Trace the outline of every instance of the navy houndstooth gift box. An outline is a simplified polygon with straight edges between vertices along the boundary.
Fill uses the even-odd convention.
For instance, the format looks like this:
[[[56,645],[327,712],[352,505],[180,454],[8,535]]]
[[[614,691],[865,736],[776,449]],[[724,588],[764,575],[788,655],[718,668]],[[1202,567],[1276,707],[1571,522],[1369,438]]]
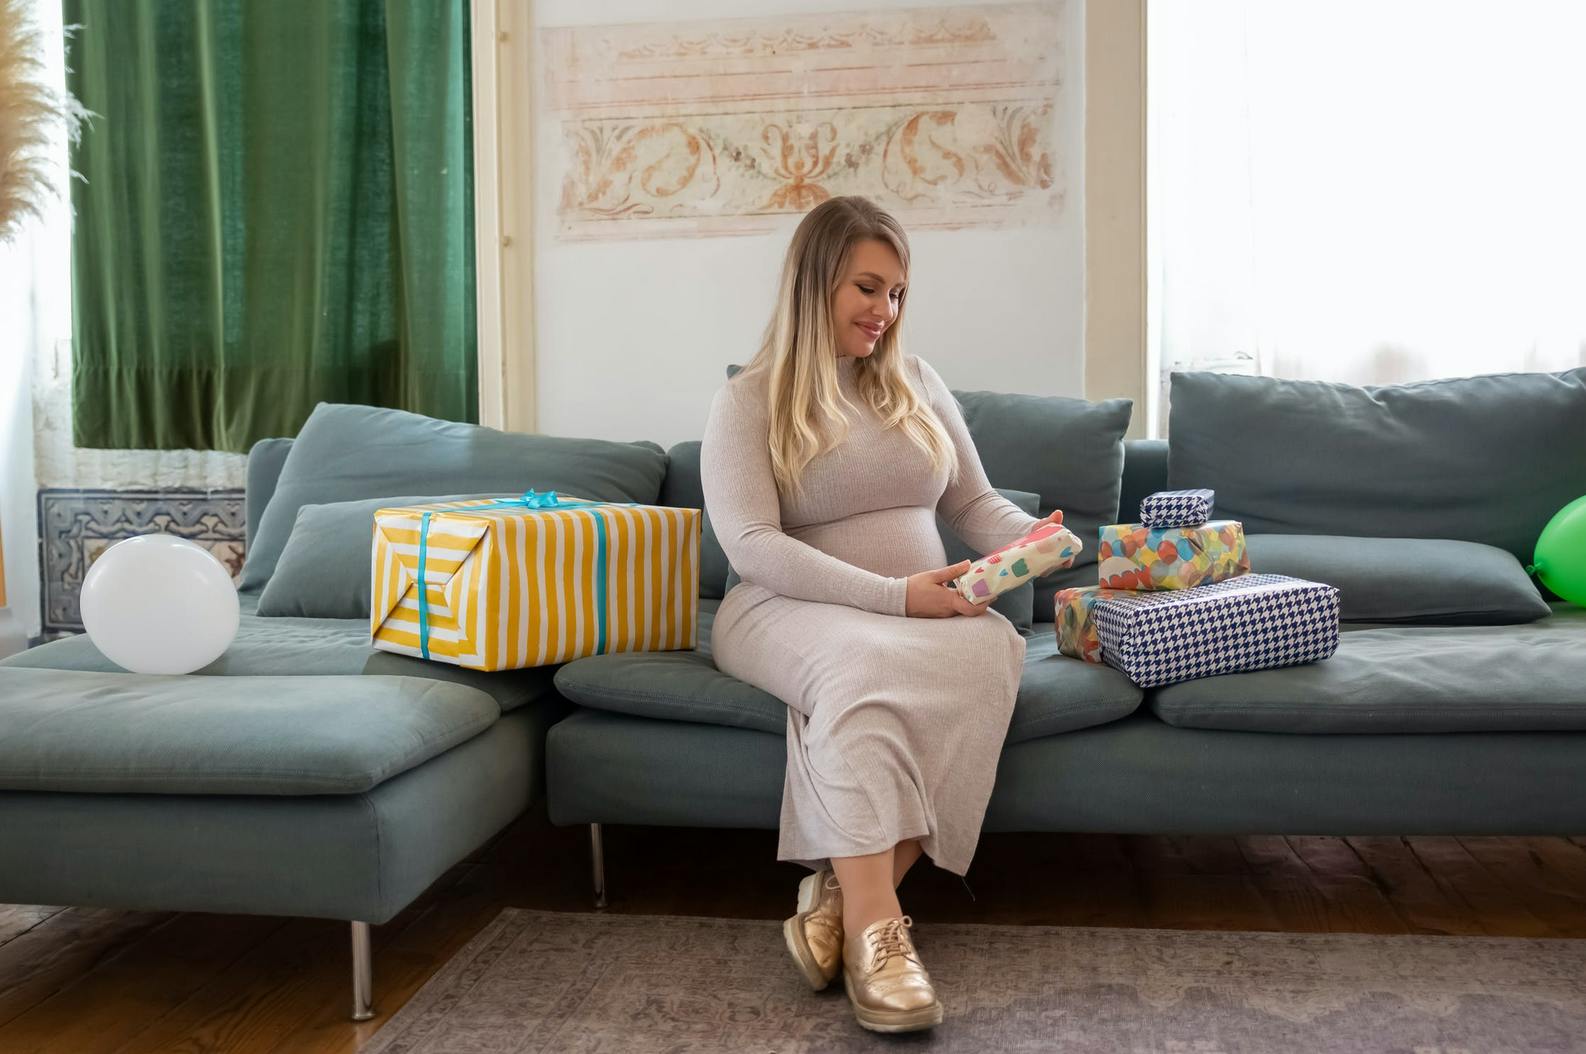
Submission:
[[[1211,488],[1156,492],[1141,500],[1140,521],[1144,526],[1155,528],[1197,526],[1210,521],[1214,505],[1215,492]]]
[[[1104,661],[1121,671],[1140,687],[1154,687],[1207,676],[1300,664],[1330,657],[1337,648],[1339,632],[1339,593],[1333,586],[1280,575],[1248,574],[1216,583],[1182,590],[1127,593],[1096,601],[1093,615]]]

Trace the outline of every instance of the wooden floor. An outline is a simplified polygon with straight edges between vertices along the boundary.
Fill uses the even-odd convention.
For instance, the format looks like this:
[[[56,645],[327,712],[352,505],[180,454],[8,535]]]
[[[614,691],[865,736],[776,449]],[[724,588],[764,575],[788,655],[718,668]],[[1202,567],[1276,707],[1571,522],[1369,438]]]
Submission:
[[[587,828],[558,829],[531,815],[449,874],[396,920],[374,929],[376,1019],[359,1026],[349,1022],[350,972],[347,925],[317,920],[0,906],[0,1052],[210,1052],[350,1053],[505,905],[578,912],[590,909]],[[988,835],[983,839],[966,888],[955,876],[921,865],[903,886],[903,903],[917,920],[1201,929],[1586,937],[1586,838],[1166,837],[1090,835]],[[611,911],[778,919],[790,913],[799,867],[774,862],[775,832],[615,828],[605,831]]]

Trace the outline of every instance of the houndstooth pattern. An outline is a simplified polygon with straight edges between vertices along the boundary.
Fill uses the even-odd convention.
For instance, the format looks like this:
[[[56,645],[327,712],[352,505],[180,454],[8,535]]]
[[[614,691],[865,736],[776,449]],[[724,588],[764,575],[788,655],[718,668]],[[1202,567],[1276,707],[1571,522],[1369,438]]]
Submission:
[[[1146,526],[1164,528],[1173,527],[1196,526],[1206,523],[1212,516],[1215,493],[1212,489],[1193,489],[1152,493],[1141,501],[1140,512],[1141,523]]]
[[[1094,617],[1104,660],[1142,687],[1153,687],[1196,678],[1299,664],[1327,658],[1337,649],[1339,630],[1339,591],[1331,586],[1280,575],[1251,574],[1185,590],[1135,593],[1096,601]]]

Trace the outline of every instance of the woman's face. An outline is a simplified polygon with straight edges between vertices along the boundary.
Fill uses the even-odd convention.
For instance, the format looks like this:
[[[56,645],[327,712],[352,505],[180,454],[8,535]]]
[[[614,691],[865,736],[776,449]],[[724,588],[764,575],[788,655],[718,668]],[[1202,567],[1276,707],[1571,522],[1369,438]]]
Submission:
[[[866,239],[855,244],[833,298],[833,319],[839,356],[863,358],[871,354],[883,333],[897,318],[904,291],[905,279],[898,256],[887,243],[877,239]]]

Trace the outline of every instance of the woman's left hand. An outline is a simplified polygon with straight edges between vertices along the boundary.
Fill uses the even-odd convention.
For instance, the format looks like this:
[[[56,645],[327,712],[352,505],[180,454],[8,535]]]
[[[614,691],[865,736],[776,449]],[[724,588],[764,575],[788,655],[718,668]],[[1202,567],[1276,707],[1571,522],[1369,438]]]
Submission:
[[[1044,518],[1036,525],[1036,529],[1047,524],[1062,525],[1063,521],[1063,512],[1059,509],[1055,509],[1048,516]]]

